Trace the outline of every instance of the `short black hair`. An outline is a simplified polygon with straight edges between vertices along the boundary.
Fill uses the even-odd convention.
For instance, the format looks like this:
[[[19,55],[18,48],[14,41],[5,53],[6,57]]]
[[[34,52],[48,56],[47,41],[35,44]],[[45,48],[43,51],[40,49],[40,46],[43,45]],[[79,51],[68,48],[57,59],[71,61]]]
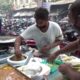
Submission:
[[[42,7],[38,8],[37,8],[35,12],[35,15],[34,16],[36,20],[40,20],[38,19],[44,20],[48,20],[49,13],[47,9],[45,8],[40,8]]]
[[[78,19],[80,16],[80,0],[77,1],[74,2],[74,4],[73,2],[69,9],[72,14],[72,17],[73,15],[74,19]]]

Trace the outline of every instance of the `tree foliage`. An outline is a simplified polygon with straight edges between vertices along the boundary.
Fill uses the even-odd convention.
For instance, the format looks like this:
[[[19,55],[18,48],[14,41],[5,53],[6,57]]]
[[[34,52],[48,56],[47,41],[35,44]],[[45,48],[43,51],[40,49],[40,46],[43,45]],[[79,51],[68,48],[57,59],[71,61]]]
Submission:
[[[12,9],[12,6],[10,2],[9,4],[9,0],[0,0],[0,8],[1,12],[5,12],[3,13],[8,12]]]

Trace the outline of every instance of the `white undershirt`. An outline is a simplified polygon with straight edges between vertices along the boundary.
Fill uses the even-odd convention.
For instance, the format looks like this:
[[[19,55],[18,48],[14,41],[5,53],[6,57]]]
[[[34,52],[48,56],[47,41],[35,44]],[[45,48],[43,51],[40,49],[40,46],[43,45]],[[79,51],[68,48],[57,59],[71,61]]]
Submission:
[[[22,34],[19,35],[21,36],[25,39],[34,39],[36,42],[36,44],[39,50],[43,47],[43,46],[48,45],[56,41],[55,40],[57,37],[59,40],[63,40],[63,35],[60,27],[57,23],[49,21],[49,27],[47,31],[45,32],[41,32],[36,26],[36,24],[34,24],[26,29]],[[50,53],[54,52],[60,49],[60,47],[58,46],[50,50]],[[59,38],[59,36],[60,36],[60,37]]]

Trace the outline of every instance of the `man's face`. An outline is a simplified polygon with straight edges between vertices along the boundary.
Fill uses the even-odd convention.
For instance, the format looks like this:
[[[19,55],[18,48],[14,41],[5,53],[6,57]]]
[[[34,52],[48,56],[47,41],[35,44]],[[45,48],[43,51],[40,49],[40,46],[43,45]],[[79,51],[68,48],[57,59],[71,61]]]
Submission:
[[[69,12],[68,15],[70,24],[74,25],[75,28],[80,30],[80,18],[75,19],[71,12]]]
[[[48,21],[49,20],[44,20],[38,19],[40,20],[36,20],[37,26],[39,29],[42,29],[47,27]]]
[[[71,12],[69,10],[68,15],[69,19],[69,23],[74,25],[75,24],[75,20]]]

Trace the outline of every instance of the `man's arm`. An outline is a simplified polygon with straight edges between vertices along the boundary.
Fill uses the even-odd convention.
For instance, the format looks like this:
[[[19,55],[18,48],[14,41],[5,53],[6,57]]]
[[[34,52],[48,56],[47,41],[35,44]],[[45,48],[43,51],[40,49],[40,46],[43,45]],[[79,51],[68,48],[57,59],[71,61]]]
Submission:
[[[64,53],[73,51],[79,49],[80,45],[80,39],[75,40],[77,41],[71,42],[63,48],[61,49],[61,53]]]
[[[15,49],[15,54],[17,58],[21,58],[22,54],[21,56],[20,46],[22,42],[23,38],[20,36],[18,36],[15,41],[15,45],[14,43]]]
[[[54,41],[51,45],[51,48],[53,48],[59,45],[63,42],[64,38],[63,33],[60,26],[58,26],[60,25],[56,23],[55,25],[56,27],[55,28],[55,32],[54,30],[55,34],[54,32],[55,36],[55,43]]]
[[[63,40],[60,40],[56,39],[55,42],[54,41],[51,45],[50,43],[50,49],[55,47],[61,44],[62,42],[63,44]]]
[[[57,46],[58,45],[59,45],[64,41],[60,40],[55,41],[54,43],[47,45],[42,48],[40,52],[43,53],[45,53],[49,50]]]
[[[75,50],[80,48],[80,39],[78,39],[75,41],[70,43],[60,50],[59,50],[56,52],[50,55],[48,59],[49,62],[53,61],[59,54],[63,53],[67,53]]]

